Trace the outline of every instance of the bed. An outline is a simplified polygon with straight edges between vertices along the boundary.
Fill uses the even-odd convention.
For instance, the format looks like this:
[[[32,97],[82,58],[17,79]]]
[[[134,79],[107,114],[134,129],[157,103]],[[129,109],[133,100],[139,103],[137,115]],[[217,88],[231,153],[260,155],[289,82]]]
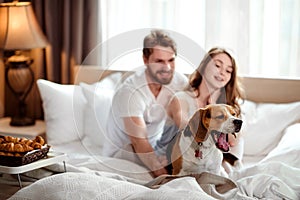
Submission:
[[[60,163],[25,173],[27,186],[17,191],[9,199],[129,199],[255,199],[259,198],[272,199],[300,199],[300,160],[298,156],[300,152],[300,79],[274,79],[254,77],[241,77],[246,93],[246,99],[242,105],[242,117],[244,121],[242,132],[244,140],[243,168],[230,174],[228,178],[218,177],[208,174],[204,174],[195,176],[175,177],[166,176],[153,179],[146,168],[125,160],[105,157],[101,156],[101,150],[105,137],[105,126],[114,91],[122,80],[132,73],[127,71],[105,70],[96,66],[77,66],[74,71],[73,79],[74,85],[63,85],[44,80],[37,80],[38,87],[42,98],[47,130],[47,141],[53,151],[66,153],[68,157],[66,164],[67,172],[63,173],[63,167]],[[213,181],[206,178],[213,176]]]

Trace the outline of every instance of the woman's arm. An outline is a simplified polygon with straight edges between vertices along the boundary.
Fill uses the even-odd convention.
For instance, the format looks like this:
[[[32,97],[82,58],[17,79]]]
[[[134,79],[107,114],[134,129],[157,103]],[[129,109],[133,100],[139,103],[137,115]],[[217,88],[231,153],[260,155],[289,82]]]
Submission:
[[[177,98],[179,97],[174,96],[171,100],[167,108],[167,112],[169,116],[174,122],[177,127],[179,127],[179,129],[183,129],[187,124],[189,119],[188,118],[188,111],[189,113],[188,107],[189,109],[188,104],[185,100],[181,99]]]

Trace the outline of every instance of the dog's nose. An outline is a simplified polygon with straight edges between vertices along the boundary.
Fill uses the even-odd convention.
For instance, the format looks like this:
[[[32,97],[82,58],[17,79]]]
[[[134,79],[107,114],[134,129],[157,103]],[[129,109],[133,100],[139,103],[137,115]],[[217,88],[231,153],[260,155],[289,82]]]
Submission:
[[[234,121],[233,119],[233,124],[235,125],[235,129],[237,129],[234,131],[239,132],[240,131],[243,121],[239,119],[235,119]]]
[[[233,119],[233,123],[236,125],[240,125],[241,126],[243,122],[243,121],[239,119],[235,119],[234,121]]]

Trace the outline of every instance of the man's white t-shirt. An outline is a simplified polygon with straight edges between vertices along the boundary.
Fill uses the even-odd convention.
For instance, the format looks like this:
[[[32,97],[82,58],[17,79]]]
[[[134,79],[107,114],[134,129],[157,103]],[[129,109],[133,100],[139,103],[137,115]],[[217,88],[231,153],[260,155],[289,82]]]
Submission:
[[[177,72],[174,73],[174,76],[170,84],[162,86],[161,90],[156,98],[151,92],[146,79],[145,69],[143,69],[138,71],[126,79],[122,85],[117,90],[113,98],[112,105],[109,115],[106,134],[106,140],[103,147],[103,155],[108,156],[112,156],[123,147],[131,143],[129,138],[125,131],[123,119],[125,117],[142,117],[145,121],[147,128],[148,139],[153,148],[158,140],[159,140],[162,134],[164,125],[167,118],[166,108],[170,99],[176,91],[183,90],[187,83],[187,78],[183,75]]]

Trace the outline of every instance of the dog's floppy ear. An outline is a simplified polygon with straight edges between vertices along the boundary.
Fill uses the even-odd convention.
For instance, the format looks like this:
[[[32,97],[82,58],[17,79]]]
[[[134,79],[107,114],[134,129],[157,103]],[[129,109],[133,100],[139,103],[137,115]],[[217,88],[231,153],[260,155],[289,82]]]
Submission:
[[[206,123],[204,123],[204,120],[208,120],[205,118],[210,118],[210,109],[208,108],[202,108],[198,110],[194,113],[194,115],[190,118],[189,122],[189,126],[191,131],[199,140],[204,141],[206,140],[208,136]]]

